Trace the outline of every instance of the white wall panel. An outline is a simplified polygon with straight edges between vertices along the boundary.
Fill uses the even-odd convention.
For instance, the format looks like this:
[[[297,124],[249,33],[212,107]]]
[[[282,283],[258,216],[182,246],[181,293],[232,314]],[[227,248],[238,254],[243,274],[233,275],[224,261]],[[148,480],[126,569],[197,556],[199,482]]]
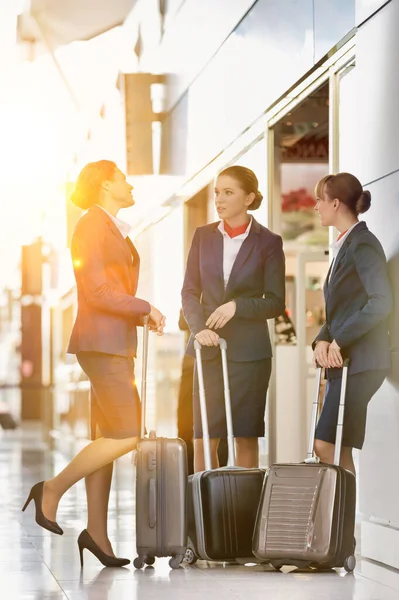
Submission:
[[[399,299],[399,238],[398,234],[399,212],[399,172],[369,186],[372,196],[372,209],[364,216],[369,227],[378,237],[383,245],[387,256],[396,307],[393,312],[391,322],[392,372],[369,405],[365,447],[360,454],[359,481],[360,509],[366,520],[370,519],[383,524],[399,527],[399,480],[398,476],[399,436],[399,356],[398,352],[399,340],[398,330],[399,322],[397,306]],[[368,544],[364,547],[368,557],[396,566],[389,556],[389,548],[383,545],[378,545],[378,535],[373,544]],[[378,155],[378,147],[374,151]]]

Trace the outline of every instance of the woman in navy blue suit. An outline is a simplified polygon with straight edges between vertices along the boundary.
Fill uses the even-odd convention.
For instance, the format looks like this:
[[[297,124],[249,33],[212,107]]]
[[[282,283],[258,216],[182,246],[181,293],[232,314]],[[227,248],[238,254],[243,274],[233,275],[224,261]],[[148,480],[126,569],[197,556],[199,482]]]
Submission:
[[[343,357],[350,359],[344,420],[343,445],[341,456],[341,465],[354,473],[355,469],[352,456],[352,448],[361,449],[364,441],[368,403],[381,386],[390,367],[390,357],[387,318],[392,308],[392,295],[387,273],[386,257],[379,241],[368,229],[366,224],[358,220],[359,214],[367,211],[371,204],[371,193],[363,190],[357,178],[347,172],[323,177],[316,186],[317,203],[315,207],[320,216],[322,225],[336,227],[340,234],[333,246],[334,259],[328,274],[324,289],[326,308],[326,321],[313,344],[315,362],[326,368],[327,383],[323,407],[316,431],[315,452],[323,462],[333,464],[335,436],[341,386]]]
[[[282,239],[258,223],[247,211],[259,208],[263,197],[258,189],[258,180],[251,170],[241,166],[233,166],[222,171],[217,178],[215,188],[215,202],[220,221],[198,228],[194,235],[188,258],[182,293],[183,312],[191,332],[187,353],[194,356],[193,343],[195,337],[204,347],[203,356],[212,462],[214,467],[218,466],[217,450],[220,438],[226,437],[226,428],[221,361],[218,346],[219,335],[227,340],[228,361],[234,433],[236,439],[237,465],[245,467],[258,466],[258,438],[264,436],[264,416],[266,396],[271,370],[272,352],[267,321],[282,314],[285,308],[285,262],[282,246]],[[204,470],[202,431],[199,404],[198,379],[195,374],[193,399],[194,417],[194,471]]]

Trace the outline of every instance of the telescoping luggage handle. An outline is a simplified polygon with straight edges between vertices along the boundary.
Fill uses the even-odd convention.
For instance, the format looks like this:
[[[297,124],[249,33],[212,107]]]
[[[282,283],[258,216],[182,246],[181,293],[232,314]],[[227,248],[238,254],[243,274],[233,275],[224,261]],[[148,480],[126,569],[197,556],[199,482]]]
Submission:
[[[336,437],[334,459],[334,464],[339,466],[340,462],[342,442],[345,405],[348,370],[350,359],[345,359],[343,364],[342,381],[340,395],[340,402],[337,422]],[[315,462],[314,451],[314,443],[319,407],[319,395],[321,383],[322,367],[317,364],[316,382],[315,395],[312,410],[311,423],[308,448],[307,458],[305,462]]]
[[[141,421],[140,438],[143,439],[145,435],[146,404],[147,380],[148,352],[149,330],[149,317],[147,314],[143,319],[143,351],[142,366],[141,389]]]
[[[203,372],[201,350],[203,346],[195,339],[194,346],[196,355],[199,390],[200,406],[203,434],[203,438],[205,465],[205,470],[211,470],[212,468],[209,431],[206,402],[205,388]],[[230,466],[235,466],[235,453],[231,401],[229,385],[227,358],[227,343],[222,337],[218,341],[221,352],[224,389],[225,409],[226,413],[227,435],[229,460]]]

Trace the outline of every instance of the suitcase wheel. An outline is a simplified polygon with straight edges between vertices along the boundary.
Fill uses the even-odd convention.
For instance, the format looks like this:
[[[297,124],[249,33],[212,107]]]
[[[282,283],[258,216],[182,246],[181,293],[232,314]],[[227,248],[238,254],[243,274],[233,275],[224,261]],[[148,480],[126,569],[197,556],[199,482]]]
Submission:
[[[344,569],[349,573],[353,572],[356,566],[356,559],[354,555],[349,555],[351,556],[346,557],[344,563]]]
[[[141,569],[146,563],[146,559],[147,557],[139,555],[139,556],[136,557],[133,563],[133,564],[136,569]]]
[[[149,566],[150,566],[154,565],[155,561],[155,557],[151,556],[150,556],[145,559],[145,564]]]
[[[169,560],[169,566],[173,569],[178,569],[180,566],[184,558],[184,556],[182,555],[176,555]]]
[[[184,558],[184,561],[186,564],[193,565],[198,561],[197,557],[191,548],[187,548]]]
[[[275,570],[280,571],[284,565],[284,563],[274,562],[270,562],[270,564]]]

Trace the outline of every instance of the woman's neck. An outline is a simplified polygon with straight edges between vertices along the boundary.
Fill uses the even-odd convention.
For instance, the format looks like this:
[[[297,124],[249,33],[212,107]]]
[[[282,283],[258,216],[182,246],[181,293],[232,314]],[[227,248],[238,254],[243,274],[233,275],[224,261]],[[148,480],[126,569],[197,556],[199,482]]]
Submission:
[[[120,208],[115,202],[112,198],[108,198],[103,196],[99,201],[98,204],[100,206],[106,211],[114,217],[117,217],[118,211],[119,213]]]
[[[250,215],[247,214],[249,213],[245,213],[235,217],[227,219],[225,219],[225,222],[233,229],[240,227],[244,225],[248,225],[251,219]]]
[[[344,216],[338,219],[335,225],[336,229],[341,233],[342,233],[348,230],[357,223],[358,223],[358,217],[354,215],[347,215],[349,216]]]

